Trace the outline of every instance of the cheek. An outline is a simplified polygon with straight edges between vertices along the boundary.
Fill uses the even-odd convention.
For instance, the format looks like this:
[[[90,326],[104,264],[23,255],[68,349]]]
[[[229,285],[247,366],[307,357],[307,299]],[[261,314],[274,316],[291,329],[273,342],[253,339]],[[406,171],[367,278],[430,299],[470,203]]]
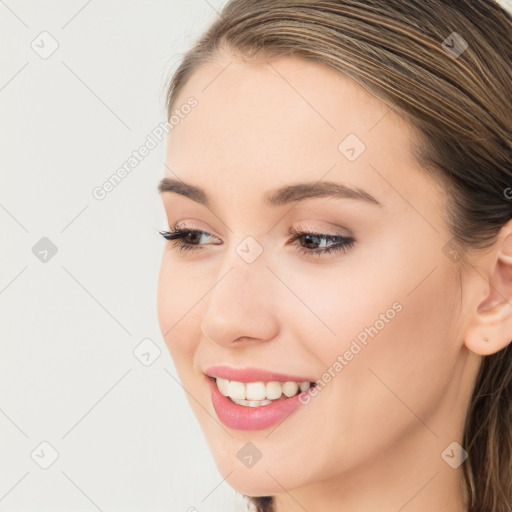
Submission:
[[[197,304],[207,291],[197,285],[197,280],[192,278],[190,272],[185,272],[178,264],[174,264],[171,256],[165,250],[162,259],[158,281],[157,304],[158,319],[161,332],[165,342],[179,372],[181,365],[192,358],[199,338],[199,332],[201,320],[198,315],[199,309],[199,304]]]
[[[434,413],[453,377],[453,369],[459,355],[461,343],[453,323],[457,313],[459,290],[449,268],[441,265],[417,288],[406,283],[420,283],[420,273],[409,273],[408,278],[399,281],[383,278],[380,286],[375,288],[372,294],[353,293],[350,300],[339,298],[340,312],[335,328],[337,336],[327,343],[322,344],[321,349],[328,357],[323,359],[333,375],[322,392],[329,395],[329,402],[344,405],[331,408],[332,421],[326,422],[325,438],[340,439],[370,439],[375,441],[366,445],[366,456],[360,451],[358,456],[370,458],[375,451],[399,441],[407,431],[416,428],[425,429],[418,417],[435,430],[428,420]],[[339,363],[338,356],[342,356],[343,364]]]
[[[453,376],[452,370],[458,358],[461,344],[456,329],[456,319],[460,297],[459,283],[450,262],[431,249],[403,244],[407,251],[395,247],[375,252],[379,258],[368,255],[365,265],[357,270],[349,262],[336,273],[331,270],[298,273],[290,270],[283,280],[294,283],[294,292],[305,301],[310,312],[293,297],[286,299],[289,317],[281,317],[284,326],[294,325],[293,337],[306,350],[326,385],[320,395],[329,396],[329,402],[344,405],[328,409],[332,420],[325,424],[326,438],[339,439],[342,430],[344,439],[380,439],[379,443],[391,443],[407,429],[420,425],[415,414],[424,419],[432,413]],[[419,249],[426,253],[421,260],[416,253]]]

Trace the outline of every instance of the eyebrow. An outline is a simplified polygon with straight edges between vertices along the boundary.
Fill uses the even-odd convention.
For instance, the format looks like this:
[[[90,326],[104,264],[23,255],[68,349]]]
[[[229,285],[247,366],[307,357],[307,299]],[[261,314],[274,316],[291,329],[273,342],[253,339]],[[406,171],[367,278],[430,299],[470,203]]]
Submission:
[[[359,188],[351,188],[341,183],[325,181],[311,182],[300,183],[284,186],[268,193],[264,196],[263,201],[266,206],[282,206],[292,202],[312,198],[329,197],[353,199],[364,201],[375,205],[382,206],[380,202],[369,193]],[[210,208],[211,204],[205,191],[197,186],[189,184],[177,179],[165,177],[158,183],[158,192],[161,194],[170,192],[182,195],[191,199]]]

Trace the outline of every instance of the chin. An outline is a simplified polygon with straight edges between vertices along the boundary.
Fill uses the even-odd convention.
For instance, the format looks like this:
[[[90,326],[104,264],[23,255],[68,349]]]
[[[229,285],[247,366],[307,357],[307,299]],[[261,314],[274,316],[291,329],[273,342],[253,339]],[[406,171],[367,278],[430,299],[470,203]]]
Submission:
[[[276,452],[277,459],[273,459],[271,455],[267,456],[265,461],[261,459],[252,467],[246,467],[239,460],[236,454],[239,448],[232,452],[229,450],[219,453],[213,452],[214,460],[218,471],[221,476],[225,478],[228,485],[238,492],[251,497],[256,497],[269,496],[283,492],[283,488],[290,489],[300,487],[305,484],[304,477],[309,479],[310,475],[306,475],[296,472],[296,467],[284,465],[282,455]],[[227,455],[233,452],[233,456]]]
[[[252,473],[254,470],[248,469],[246,470],[236,470],[226,478],[226,482],[236,491],[250,497],[256,497],[271,496],[283,491],[283,488],[272,478],[267,473],[259,474]],[[278,478],[283,487],[288,488],[286,480],[283,482]]]

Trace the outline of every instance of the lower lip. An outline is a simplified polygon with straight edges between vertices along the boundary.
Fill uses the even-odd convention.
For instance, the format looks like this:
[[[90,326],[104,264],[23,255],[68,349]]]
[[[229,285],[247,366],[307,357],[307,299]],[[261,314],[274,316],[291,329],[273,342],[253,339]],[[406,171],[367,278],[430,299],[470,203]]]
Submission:
[[[208,377],[211,392],[213,406],[221,422],[226,426],[233,429],[244,430],[260,430],[268,428],[281,422],[296,410],[303,404],[299,401],[299,397],[307,395],[307,390],[290,398],[274,400],[271,404],[256,407],[244,406],[235,403],[220,393],[214,378]]]

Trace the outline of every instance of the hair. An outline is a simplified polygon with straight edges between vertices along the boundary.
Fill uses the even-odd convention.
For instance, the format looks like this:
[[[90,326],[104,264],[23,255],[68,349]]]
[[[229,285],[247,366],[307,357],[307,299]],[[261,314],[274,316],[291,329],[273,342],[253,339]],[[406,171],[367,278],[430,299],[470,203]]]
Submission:
[[[170,116],[177,97],[195,70],[225,53],[243,60],[290,56],[325,65],[351,78],[406,119],[417,135],[414,155],[427,172],[438,178],[447,193],[446,222],[452,237],[448,244],[457,251],[459,268],[468,265],[467,250],[485,250],[496,242],[500,228],[512,218],[512,169],[512,16],[493,0],[231,0],[224,7],[218,17],[184,56],[167,88],[167,111]],[[464,424],[463,445],[469,456],[462,465],[463,487],[469,512],[512,512],[512,343],[503,349],[482,359]],[[257,512],[274,512],[274,497],[246,497]],[[469,46],[459,56],[449,51],[446,46],[453,46],[453,32],[457,32]]]

